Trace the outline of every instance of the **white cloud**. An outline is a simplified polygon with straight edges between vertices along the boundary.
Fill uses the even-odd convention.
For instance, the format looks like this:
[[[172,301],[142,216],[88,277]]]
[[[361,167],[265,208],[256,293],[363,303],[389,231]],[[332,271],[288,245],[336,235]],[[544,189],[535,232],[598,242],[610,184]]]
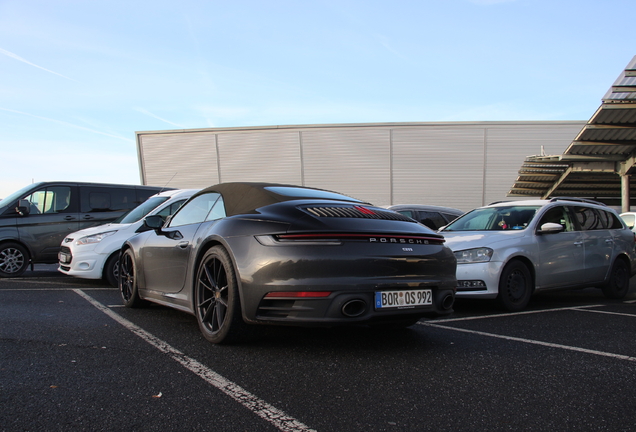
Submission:
[[[142,108],[136,107],[134,109],[139,112],[164,122],[171,125],[181,128],[185,128],[184,126],[170,121],[160,117]]]
[[[97,134],[103,135],[108,137],[115,138],[129,142],[134,142],[134,140],[130,138],[126,138],[121,136],[108,133],[96,130],[73,124],[59,120],[43,117],[19,111],[0,107],[0,110],[10,112],[27,116],[35,118],[56,123],[73,128],[82,130]]]
[[[77,81],[73,79],[59,73],[50,70],[40,66],[28,61],[25,59],[13,53],[8,51],[1,48],[0,49],[0,53],[17,60],[45,71],[59,76],[72,81]]]

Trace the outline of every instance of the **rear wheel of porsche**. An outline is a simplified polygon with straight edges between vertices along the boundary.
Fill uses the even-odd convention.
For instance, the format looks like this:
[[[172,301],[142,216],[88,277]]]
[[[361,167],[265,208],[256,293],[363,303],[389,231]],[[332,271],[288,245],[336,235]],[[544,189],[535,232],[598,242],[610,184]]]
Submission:
[[[208,250],[204,256],[198,268],[195,291],[195,310],[199,327],[205,338],[212,343],[229,343],[237,341],[246,325],[242,318],[241,308],[235,271],[228,253],[222,246],[215,246]]]

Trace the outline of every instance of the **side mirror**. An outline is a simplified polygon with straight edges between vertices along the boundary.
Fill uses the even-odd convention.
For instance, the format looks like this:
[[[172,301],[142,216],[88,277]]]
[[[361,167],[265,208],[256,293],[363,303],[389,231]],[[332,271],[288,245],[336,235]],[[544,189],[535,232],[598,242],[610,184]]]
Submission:
[[[549,222],[542,225],[541,226],[539,231],[537,232],[540,234],[546,234],[562,232],[564,229],[563,225],[556,223]]]
[[[30,202],[25,199],[21,199],[18,201],[18,205],[15,210],[21,216],[28,216],[30,213]]]
[[[144,220],[144,225],[151,229],[155,230],[159,234],[164,224],[164,221],[162,217],[158,215],[149,215],[151,216],[147,216]]]

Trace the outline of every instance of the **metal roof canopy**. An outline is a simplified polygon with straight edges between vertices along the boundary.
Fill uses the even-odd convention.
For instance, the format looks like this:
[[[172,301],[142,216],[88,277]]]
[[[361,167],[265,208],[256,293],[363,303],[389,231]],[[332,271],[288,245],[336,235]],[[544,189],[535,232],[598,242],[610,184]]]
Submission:
[[[602,99],[602,104],[572,142],[562,155],[547,156],[543,155],[527,157],[520,169],[518,177],[507,195],[527,197],[573,196],[596,199],[610,205],[621,206],[624,211],[629,211],[632,199],[636,205],[636,196],[632,195],[631,190],[636,191],[636,179],[632,180],[631,175],[636,173],[636,55],[631,61]]]

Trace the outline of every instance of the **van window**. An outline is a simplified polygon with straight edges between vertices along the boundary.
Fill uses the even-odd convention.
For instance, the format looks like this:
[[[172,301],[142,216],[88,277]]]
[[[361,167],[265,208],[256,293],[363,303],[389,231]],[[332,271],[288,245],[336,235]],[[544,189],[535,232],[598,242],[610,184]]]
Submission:
[[[446,220],[442,216],[439,212],[423,211],[419,211],[419,221],[426,226],[434,230],[436,230],[441,227],[447,224]]]
[[[81,191],[81,207],[80,211],[83,213],[96,212],[125,211],[133,208],[137,206],[136,199],[136,192],[134,188],[109,188],[88,186],[80,187]]]
[[[40,214],[52,214],[64,212],[69,208],[71,200],[71,188],[64,186],[59,186],[55,187],[51,187],[38,190],[29,195],[25,199],[29,201],[31,215]]]

